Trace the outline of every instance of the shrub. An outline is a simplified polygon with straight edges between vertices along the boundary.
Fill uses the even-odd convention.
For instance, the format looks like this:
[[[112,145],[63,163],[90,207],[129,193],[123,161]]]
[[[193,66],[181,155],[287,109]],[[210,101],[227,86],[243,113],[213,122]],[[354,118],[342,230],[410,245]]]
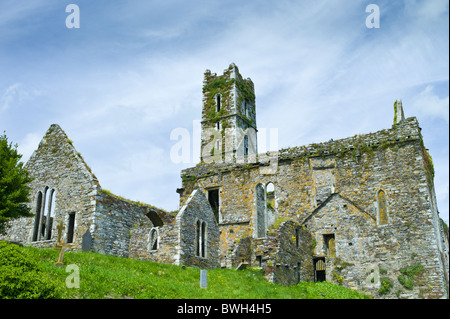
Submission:
[[[387,277],[382,277],[380,280],[381,285],[378,292],[380,296],[386,294],[390,291],[393,286],[393,282]]]
[[[23,248],[16,245],[0,241],[0,299],[32,299],[59,298],[61,294],[57,287],[55,281],[48,277],[48,275],[40,269],[38,264]]]
[[[406,289],[411,290],[413,289],[415,276],[418,275],[424,271],[424,267],[419,263],[410,266],[401,268],[400,271],[403,274],[398,276],[398,280]]]

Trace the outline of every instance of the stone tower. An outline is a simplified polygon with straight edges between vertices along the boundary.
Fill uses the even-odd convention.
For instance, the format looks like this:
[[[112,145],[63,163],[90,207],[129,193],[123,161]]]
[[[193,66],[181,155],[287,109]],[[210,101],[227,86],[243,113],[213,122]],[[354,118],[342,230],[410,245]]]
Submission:
[[[249,162],[248,157],[256,157],[257,151],[257,134],[255,100],[254,85],[250,78],[244,79],[236,66],[233,62],[223,73],[223,75],[218,75],[208,70],[205,71],[203,85],[203,98],[201,144],[201,160],[206,163],[235,162]]]

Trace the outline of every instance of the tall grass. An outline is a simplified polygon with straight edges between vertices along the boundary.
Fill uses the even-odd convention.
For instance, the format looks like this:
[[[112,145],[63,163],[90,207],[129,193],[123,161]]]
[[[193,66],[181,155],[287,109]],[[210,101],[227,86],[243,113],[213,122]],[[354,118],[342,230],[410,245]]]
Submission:
[[[218,269],[208,270],[208,288],[199,288],[200,272],[198,268],[180,266],[116,257],[90,252],[66,252],[64,256],[64,266],[54,265],[58,258],[59,251],[55,249],[40,249],[17,246],[24,254],[36,264],[40,272],[51,279],[55,283],[58,294],[50,296],[54,298],[105,298],[188,299],[194,298],[205,299],[209,298],[222,299],[257,299],[294,298],[299,299],[312,298],[316,299],[329,298],[347,299],[352,298],[367,298],[367,296],[340,286],[329,283],[309,283],[303,282],[294,286],[286,287],[269,283],[259,269],[248,269],[237,271],[230,269]],[[66,288],[66,279],[71,273],[66,271],[65,265],[74,264],[78,266],[79,270],[80,288]]]

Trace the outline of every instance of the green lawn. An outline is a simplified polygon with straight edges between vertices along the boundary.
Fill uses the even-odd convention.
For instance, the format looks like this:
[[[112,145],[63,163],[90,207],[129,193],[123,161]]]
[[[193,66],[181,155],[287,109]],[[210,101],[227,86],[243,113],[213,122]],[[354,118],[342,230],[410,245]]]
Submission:
[[[208,270],[208,288],[204,289],[199,287],[200,272],[198,268],[178,266],[110,256],[89,252],[65,252],[63,266],[55,266],[60,250],[52,249],[37,249],[30,247],[24,247],[0,242],[0,298],[127,298],[164,299],[168,298],[185,299],[197,298],[236,299],[273,299],[277,298],[288,299],[325,299],[340,299],[369,298],[362,294],[331,283],[309,283],[303,282],[294,286],[286,287],[269,283],[258,269],[248,269],[237,271],[230,269],[220,269]],[[66,279],[75,273],[66,272],[66,265],[75,264],[79,270],[79,288],[67,288]]]

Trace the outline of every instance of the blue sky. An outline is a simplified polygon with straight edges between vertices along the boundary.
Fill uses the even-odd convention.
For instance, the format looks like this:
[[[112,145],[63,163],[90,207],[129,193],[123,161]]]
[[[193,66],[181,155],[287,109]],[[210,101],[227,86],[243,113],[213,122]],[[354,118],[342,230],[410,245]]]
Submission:
[[[192,163],[177,164],[170,161],[170,151],[176,142],[169,139],[174,128],[185,128],[192,132],[194,120],[200,120],[203,72],[207,69],[220,74],[232,63],[236,63],[244,77],[250,77],[255,84],[258,128],[278,128],[278,147],[298,146],[372,132],[392,126],[394,100],[401,97],[406,117],[416,116],[422,128],[425,144],[430,150],[436,170],[435,187],[441,217],[448,222],[449,190],[449,63],[449,13],[447,0],[413,1],[282,1],[124,1],[0,0],[0,131],[5,130],[10,140],[17,144],[26,161],[50,125],[55,122],[64,129],[99,179],[101,185],[114,193],[171,210],[179,208],[176,188],[181,186],[180,170],[193,165],[199,160],[192,154]],[[80,29],[68,29],[65,24],[67,4],[76,3],[80,9]],[[367,29],[365,7],[373,3],[380,7],[380,28]]]

